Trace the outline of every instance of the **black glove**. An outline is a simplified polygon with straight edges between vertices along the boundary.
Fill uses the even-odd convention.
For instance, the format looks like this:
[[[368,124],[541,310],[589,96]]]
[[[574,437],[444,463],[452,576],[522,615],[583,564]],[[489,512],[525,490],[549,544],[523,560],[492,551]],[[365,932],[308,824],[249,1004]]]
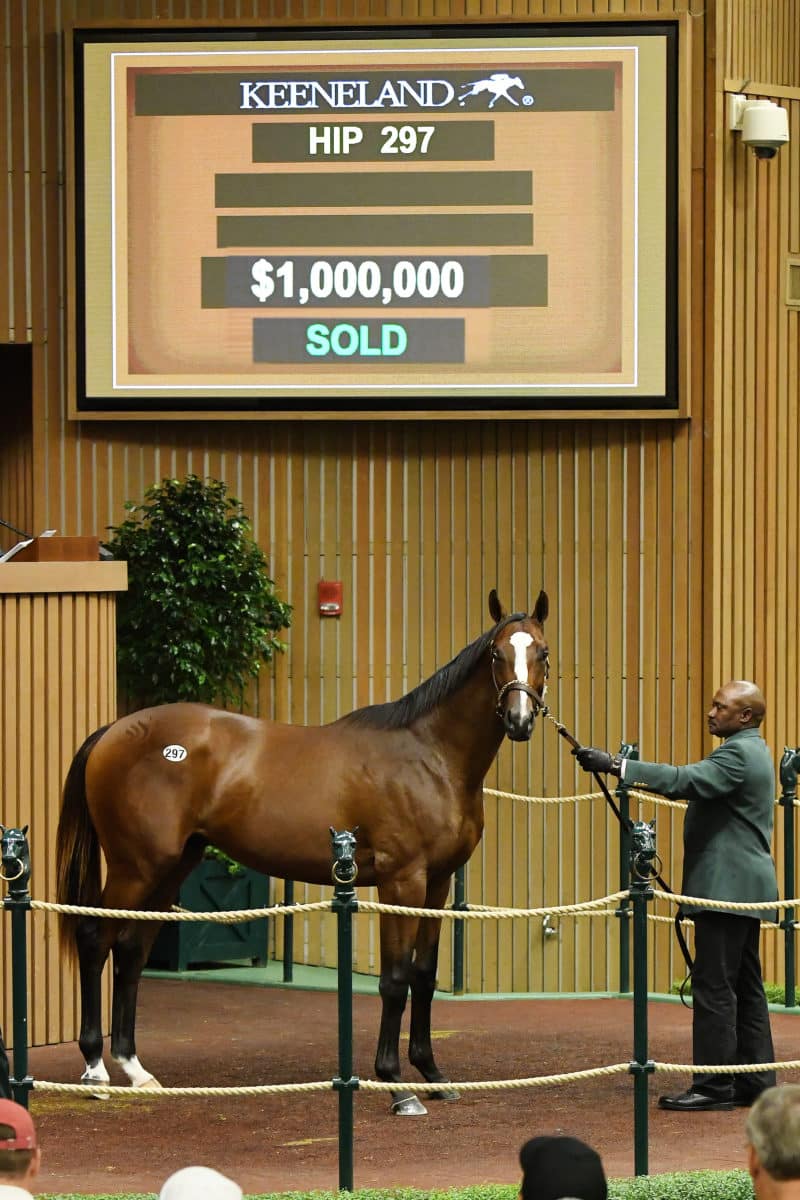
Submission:
[[[622,759],[619,755],[613,756],[607,751],[592,747],[581,747],[572,751],[581,767],[586,771],[590,773],[602,772],[620,776]]]

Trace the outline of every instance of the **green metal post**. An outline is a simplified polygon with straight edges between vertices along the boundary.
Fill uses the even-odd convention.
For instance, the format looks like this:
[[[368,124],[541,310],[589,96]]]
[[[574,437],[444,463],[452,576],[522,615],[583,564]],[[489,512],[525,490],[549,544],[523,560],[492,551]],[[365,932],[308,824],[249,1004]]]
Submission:
[[[353,1096],[360,1080],[353,1075],[352,957],[353,950],[352,915],[358,908],[354,886],[357,870],[354,859],[355,836],[347,831],[340,833],[331,830],[334,846],[334,863],[332,872],[335,885],[333,909],[337,917],[338,1036],[338,1075],[332,1082],[338,1094],[339,1186],[339,1191],[354,1191],[354,1137]]]
[[[464,953],[465,921],[458,920],[453,922],[453,995],[460,995],[464,993]],[[454,877],[454,898],[453,909],[459,911],[465,911],[469,908],[465,901],[465,866],[460,866],[456,871]]]
[[[283,982],[293,982],[293,957],[294,935],[294,915],[290,913],[283,916],[283,935],[284,939],[283,956]],[[294,904],[294,882],[287,879],[284,883],[284,907]]]
[[[633,1059],[629,1068],[634,1077],[634,1170],[637,1175],[648,1175],[648,1077],[655,1068],[648,1055],[647,904],[654,896],[650,881],[656,855],[655,848],[654,825],[636,821],[631,830],[630,885],[633,916],[633,1000],[634,1014]]]
[[[619,891],[627,890],[630,873],[630,818],[629,785],[621,778],[615,793],[621,818],[619,836]],[[630,993],[630,917],[629,900],[623,899],[614,914],[619,921],[619,991],[623,994]],[[637,743],[622,743],[618,754],[627,760],[637,760],[639,756]]]
[[[30,856],[26,837],[27,825],[23,830],[3,829],[2,846],[2,859],[4,876],[9,882],[9,893],[2,905],[11,912],[13,1068],[10,1084],[14,1099],[26,1109],[33,1080],[28,1073],[28,1006],[27,983],[27,920],[31,905],[30,885]]]
[[[780,763],[780,777],[782,788],[780,803],[784,811],[784,895],[788,898],[795,898],[795,817],[794,808],[797,797],[797,777],[800,766],[800,748],[793,749],[786,747]],[[785,909],[780,926],[784,932],[785,1008],[794,1007],[796,1002],[795,920],[796,914],[794,909]]]

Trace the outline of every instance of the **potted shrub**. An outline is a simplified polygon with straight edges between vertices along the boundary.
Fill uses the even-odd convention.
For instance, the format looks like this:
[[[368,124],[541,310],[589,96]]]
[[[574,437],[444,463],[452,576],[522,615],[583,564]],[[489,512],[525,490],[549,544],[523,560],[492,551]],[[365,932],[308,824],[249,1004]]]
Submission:
[[[246,961],[253,965],[264,966],[267,960],[268,922],[264,919],[226,924],[215,922],[167,922],[163,924],[152,947],[148,962],[150,968],[182,971],[193,964]],[[266,907],[269,902],[270,879],[235,862],[214,847],[209,847],[204,858],[187,878],[181,888],[179,902],[184,909],[196,912],[218,912]]]
[[[127,502],[128,519],[111,529],[105,552],[128,563],[129,591],[120,595],[117,608],[118,684],[127,710],[181,700],[244,707],[246,686],[285,645],[277,635],[290,624],[291,607],[277,596],[264,554],[250,536],[251,526],[239,501],[229,496],[226,483],[192,474],[182,480],[165,479],[147,489],[143,503]],[[172,923],[164,924],[151,954],[151,963],[181,970],[191,962],[237,960],[266,961],[267,920],[234,925],[211,923]],[[182,886],[179,903],[192,911],[219,911],[267,906],[270,880],[234,862],[216,848],[209,847],[206,857]]]

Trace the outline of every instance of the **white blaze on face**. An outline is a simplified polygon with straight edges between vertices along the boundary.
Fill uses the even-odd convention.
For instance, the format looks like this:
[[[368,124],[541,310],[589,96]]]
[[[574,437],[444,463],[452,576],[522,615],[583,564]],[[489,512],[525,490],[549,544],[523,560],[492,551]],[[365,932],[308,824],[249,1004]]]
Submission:
[[[514,669],[517,680],[523,683],[528,683],[527,650],[534,640],[530,634],[520,631],[512,635],[509,640],[515,651]],[[526,716],[532,707],[530,697],[524,692],[518,692],[521,715]]]

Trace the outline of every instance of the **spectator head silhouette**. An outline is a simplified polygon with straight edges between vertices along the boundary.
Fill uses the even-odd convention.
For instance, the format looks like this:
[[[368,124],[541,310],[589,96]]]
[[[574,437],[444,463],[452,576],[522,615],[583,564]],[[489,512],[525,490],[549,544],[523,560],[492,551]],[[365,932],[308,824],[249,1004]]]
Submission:
[[[797,1183],[800,1179],[800,1084],[787,1084],[765,1089],[751,1107],[746,1123],[746,1133],[748,1141],[748,1165],[756,1197],[776,1197],[790,1191],[797,1195]],[[793,1182],[794,1186],[790,1188],[782,1187]]]
[[[30,1113],[24,1107],[9,1099],[0,1099],[0,1185],[15,1186],[24,1190],[30,1190],[29,1186],[38,1173],[40,1165],[40,1152],[35,1128]]]
[[[238,1184],[216,1170],[203,1166],[190,1166],[176,1171],[166,1179],[159,1194],[159,1200],[241,1200],[243,1193]]]
[[[527,1141],[520,1150],[520,1159],[523,1175],[520,1191],[520,1200],[607,1200],[607,1182],[601,1159],[595,1150],[580,1140],[569,1136],[540,1136]]]

